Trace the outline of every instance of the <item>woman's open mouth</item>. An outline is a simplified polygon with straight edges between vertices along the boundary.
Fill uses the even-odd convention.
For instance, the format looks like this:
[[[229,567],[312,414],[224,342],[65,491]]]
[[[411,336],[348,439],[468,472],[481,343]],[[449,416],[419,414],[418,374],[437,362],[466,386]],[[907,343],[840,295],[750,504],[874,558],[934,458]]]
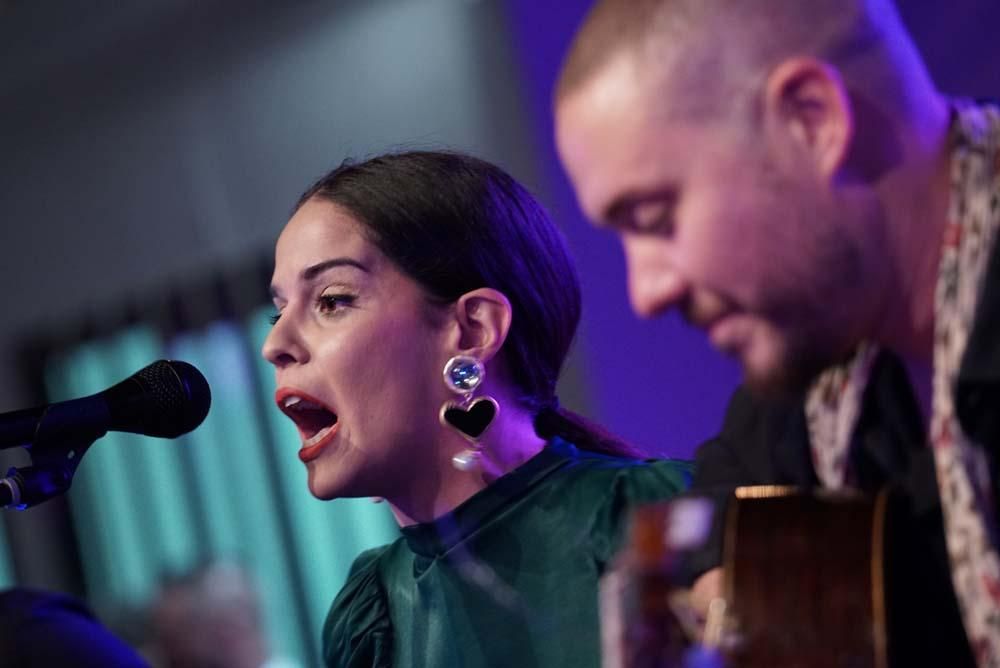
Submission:
[[[299,452],[299,458],[304,462],[317,458],[326,445],[335,437],[339,424],[337,414],[320,401],[300,391],[289,388],[279,388],[275,396],[275,400],[280,410],[293,420],[299,431],[303,445]]]

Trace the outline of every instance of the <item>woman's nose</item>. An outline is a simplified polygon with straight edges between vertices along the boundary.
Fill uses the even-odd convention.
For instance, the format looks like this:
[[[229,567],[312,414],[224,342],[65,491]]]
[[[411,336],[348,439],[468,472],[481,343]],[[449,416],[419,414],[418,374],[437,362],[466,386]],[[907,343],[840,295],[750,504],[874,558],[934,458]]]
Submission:
[[[295,363],[301,364],[308,360],[308,352],[306,347],[302,342],[290,317],[280,316],[266,337],[261,351],[264,358],[277,368],[282,368]]]

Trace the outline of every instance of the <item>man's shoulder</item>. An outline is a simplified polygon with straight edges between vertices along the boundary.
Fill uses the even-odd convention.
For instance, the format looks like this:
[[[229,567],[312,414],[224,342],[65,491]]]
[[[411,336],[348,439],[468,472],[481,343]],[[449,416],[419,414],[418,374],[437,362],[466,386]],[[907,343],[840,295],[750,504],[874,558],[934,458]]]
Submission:
[[[813,477],[808,445],[803,399],[797,396],[774,398],[760,396],[741,386],[734,393],[727,408],[723,424],[718,434],[701,445],[696,451],[694,487],[703,488],[724,485],[783,483],[807,485]]]

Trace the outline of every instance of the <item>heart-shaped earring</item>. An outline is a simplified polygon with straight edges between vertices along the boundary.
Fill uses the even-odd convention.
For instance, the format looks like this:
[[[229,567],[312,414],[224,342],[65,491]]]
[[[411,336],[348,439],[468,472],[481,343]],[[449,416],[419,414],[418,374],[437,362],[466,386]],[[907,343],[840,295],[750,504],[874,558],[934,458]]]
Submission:
[[[452,427],[457,430],[467,439],[474,442],[478,439],[494,419],[499,410],[497,402],[491,397],[482,397],[473,401],[466,406],[457,403],[449,402],[443,405],[441,417],[442,423]]]
[[[461,355],[450,358],[444,367],[443,379],[447,387],[462,398],[457,402],[447,402],[442,405],[439,415],[440,424],[455,430],[470,442],[470,447],[453,456],[452,463],[458,469],[464,471],[478,470],[481,466],[482,448],[479,439],[493,421],[499,412],[499,404],[491,397],[483,397],[473,400],[473,394],[485,378],[485,368],[480,360],[472,356]]]

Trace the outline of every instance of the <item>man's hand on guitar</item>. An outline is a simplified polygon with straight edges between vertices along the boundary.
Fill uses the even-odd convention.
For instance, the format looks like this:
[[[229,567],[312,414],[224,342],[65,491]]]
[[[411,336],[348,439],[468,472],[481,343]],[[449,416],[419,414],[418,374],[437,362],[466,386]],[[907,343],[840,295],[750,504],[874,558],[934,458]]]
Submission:
[[[710,604],[714,599],[722,597],[722,581],[723,571],[721,567],[716,567],[702,574],[695,582],[691,590],[690,603],[698,615],[700,621],[703,625],[708,614]]]

